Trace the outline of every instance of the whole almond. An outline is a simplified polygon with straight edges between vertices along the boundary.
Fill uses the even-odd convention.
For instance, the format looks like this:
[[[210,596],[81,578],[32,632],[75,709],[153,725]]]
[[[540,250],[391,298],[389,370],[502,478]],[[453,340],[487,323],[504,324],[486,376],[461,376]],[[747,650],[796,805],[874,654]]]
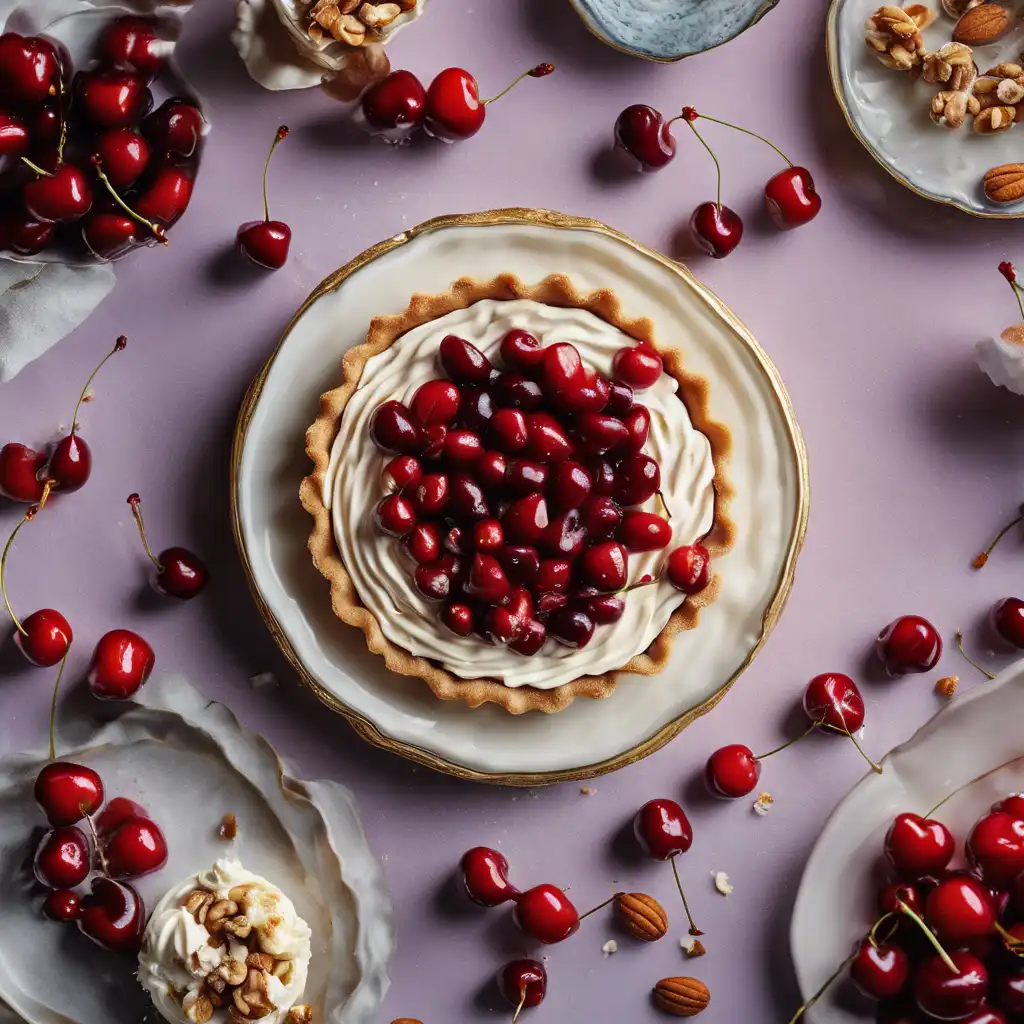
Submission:
[[[964,13],[955,25],[952,36],[953,40],[972,46],[985,45],[998,39],[1010,28],[1012,20],[1010,12],[999,3],[987,2],[972,8]]]
[[[997,166],[985,173],[983,185],[985,194],[993,203],[1013,203],[1024,199],[1024,163],[1013,163]]]
[[[667,915],[660,903],[651,896],[641,893],[617,893],[615,899],[615,907],[618,919],[627,932],[639,941],[650,942],[659,940],[665,936],[668,926]]]
[[[664,1012],[679,1017],[687,1017],[694,1016],[706,1009],[710,1002],[710,994],[706,985],[697,979],[686,977],[673,977],[660,980],[653,989],[653,999],[657,1007]]]

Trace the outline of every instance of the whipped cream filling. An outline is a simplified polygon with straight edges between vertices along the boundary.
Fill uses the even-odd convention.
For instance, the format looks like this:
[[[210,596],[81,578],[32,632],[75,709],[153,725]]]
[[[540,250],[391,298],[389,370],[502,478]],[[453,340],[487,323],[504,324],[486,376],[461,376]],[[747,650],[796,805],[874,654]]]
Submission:
[[[434,660],[459,678],[492,677],[511,687],[555,688],[588,673],[594,675],[618,669],[651,644],[686,597],[664,581],[625,594],[625,611],[619,622],[597,628],[588,646],[579,651],[550,640],[533,657],[524,657],[502,646],[489,646],[475,637],[457,638],[439,620],[440,605],[425,599],[416,589],[411,572],[416,564],[400,542],[377,531],[371,518],[374,507],[383,495],[382,470],[391,457],[377,448],[370,437],[369,422],[374,409],[389,398],[408,404],[419,385],[442,374],[436,359],[441,340],[453,333],[476,345],[500,368],[499,344],[508,331],[517,328],[529,331],[544,345],[571,341],[588,365],[609,376],[616,351],[636,341],[586,310],[549,306],[530,300],[484,300],[409,331],[387,349],[367,361],[359,385],[344,410],[325,478],[323,500],[330,511],[339,551],[362,603],[374,614],[388,639],[412,654]],[[664,551],[634,554],[628,559],[631,583],[648,574],[659,578],[669,553],[677,546],[694,542],[710,531],[714,516],[714,468],[709,440],[693,426],[674,378],[664,373],[654,386],[636,396],[651,412],[650,436],[643,450],[659,463],[665,500],[672,514],[672,542]],[[659,513],[656,496],[642,507]]]
[[[163,1017],[173,1024],[191,1024],[184,1010],[198,995],[206,977],[230,959],[244,963],[251,950],[229,934],[223,946],[210,945],[211,932],[183,906],[188,895],[197,888],[209,890],[217,901],[229,899],[229,893],[239,885],[250,890],[243,902],[238,904],[259,936],[259,950],[292,965],[284,980],[271,975],[267,980],[267,996],[276,1009],[259,1019],[266,1024],[283,1024],[290,1008],[300,1001],[306,982],[311,954],[311,930],[304,920],[299,917],[291,900],[270,881],[245,869],[237,859],[219,859],[212,868],[190,877],[168,891],[154,909],[147,926],[139,956],[138,979]],[[213,1022],[228,1021],[228,1005],[214,1010]]]

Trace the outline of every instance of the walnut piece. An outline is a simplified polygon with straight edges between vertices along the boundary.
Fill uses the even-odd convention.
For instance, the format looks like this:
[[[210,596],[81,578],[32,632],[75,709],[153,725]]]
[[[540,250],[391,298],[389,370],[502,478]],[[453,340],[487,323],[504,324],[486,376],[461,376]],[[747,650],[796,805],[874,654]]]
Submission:
[[[313,1016],[312,1007],[306,1004],[300,1004],[291,1008],[287,1016],[285,1024],[312,1024]]]
[[[981,110],[974,120],[973,128],[976,133],[986,135],[999,133],[1008,130],[1013,127],[1016,114],[1015,106],[995,105]]]
[[[953,91],[949,90],[938,92],[931,102],[930,115],[934,123],[952,129],[961,128],[966,121],[968,115],[975,116],[979,114],[980,104],[977,98],[965,91]]]
[[[233,917],[239,910],[237,903],[229,899],[223,899],[217,901],[207,910],[205,924],[208,930],[212,933],[217,932],[224,928],[226,919]]]
[[[379,3],[364,2],[358,11],[358,18],[369,28],[382,29],[394,22],[402,13],[401,7],[396,3],[391,2]]]
[[[245,962],[229,958],[223,962],[217,969],[217,973],[228,985],[237,986],[243,983],[248,976],[248,969]]]
[[[895,70],[908,71],[920,63],[923,50],[921,29],[933,20],[934,14],[926,6],[916,4],[904,9],[897,6],[886,5],[879,8],[867,21],[865,27],[865,42],[873,50],[877,59],[884,65]]]
[[[936,692],[941,696],[951,698],[955,695],[959,681],[959,677],[955,675],[940,678],[935,685]]]
[[[183,1011],[188,1020],[194,1024],[207,1024],[213,1017],[213,1005],[208,996],[201,992],[189,992],[185,997],[182,1004]]]
[[[359,18],[342,10],[342,6],[348,7],[348,3],[341,0],[317,0],[309,12],[310,21],[307,32],[314,42],[323,42],[327,36],[354,47],[362,46],[366,38],[366,26]]]
[[[925,81],[933,84],[944,85],[949,91],[964,91],[969,89],[971,84],[978,75],[971,48],[964,43],[950,42],[943,45],[937,52],[925,54],[922,59],[922,76]]]
[[[205,890],[195,889],[186,896],[183,906],[195,919],[200,924],[205,923],[207,912],[214,900],[213,894]]]

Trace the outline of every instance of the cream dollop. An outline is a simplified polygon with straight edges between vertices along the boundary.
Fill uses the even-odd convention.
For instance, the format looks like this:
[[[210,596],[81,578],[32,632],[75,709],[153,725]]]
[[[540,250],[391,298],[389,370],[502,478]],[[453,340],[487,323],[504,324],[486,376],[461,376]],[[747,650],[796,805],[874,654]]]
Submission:
[[[381,473],[390,456],[376,448],[369,434],[369,420],[376,407],[390,398],[408,402],[420,384],[441,374],[436,359],[441,340],[452,333],[474,343],[498,365],[500,341],[513,328],[527,329],[545,346],[560,341],[573,343],[589,365],[608,376],[616,351],[636,341],[586,310],[548,306],[529,300],[502,301],[484,300],[415,328],[366,363],[359,386],[347,404],[332,448],[323,497],[332,514],[334,533],[343,560],[362,602],[376,617],[388,639],[413,654],[435,660],[459,678],[491,677],[513,687],[554,688],[586,674],[599,674],[618,669],[651,644],[685,597],[665,582],[643,587],[626,594],[624,615],[616,624],[598,627],[588,647],[575,651],[550,639],[534,657],[525,658],[506,648],[452,635],[438,620],[439,607],[418,593],[412,579],[413,562],[401,544],[375,529],[371,512],[383,493]],[[672,543],[663,551],[632,555],[629,560],[631,582],[647,574],[658,578],[671,549],[701,539],[711,528],[714,516],[714,467],[709,440],[693,426],[674,378],[664,373],[654,386],[636,396],[651,412],[650,436],[644,450],[660,464],[664,497],[672,515]],[[644,508],[657,512],[655,497]]]
[[[311,954],[311,930],[285,894],[270,881],[245,869],[237,859],[219,859],[212,868],[189,877],[167,892],[154,909],[145,932],[139,958],[138,979],[163,1017],[174,1024],[190,1024],[182,1003],[195,998],[207,976],[228,959],[244,961],[250,950],[234,939],[219,948],[209,944],[210,932],[183,905],[189,894],[197,888],[208,889],[216,899],[228,899],[231,890],[242,885],[250,890],[241,906],[254,929],[260,929],[260,950],[277,958],[290,961],[293,966],[286,982],[272,976],[267,981],[267,994],[276,1009],[261,1019],[268,1024],[283,1023],[289,1009],[300,1001],[305,986]],[[227,1009],[215,1009],[213,1021],[227,1020]]]

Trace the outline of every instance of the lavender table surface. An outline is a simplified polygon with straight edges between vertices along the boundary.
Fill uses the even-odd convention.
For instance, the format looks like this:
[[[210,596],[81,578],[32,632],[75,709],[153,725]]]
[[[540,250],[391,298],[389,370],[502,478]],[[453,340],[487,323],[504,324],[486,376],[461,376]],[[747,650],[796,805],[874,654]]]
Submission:
[[[601,946],[615,934],[607,918],[590,919],[572,941],[549,951],[550,995],[531,1021],[655,1021],[646,992],[663,975],[696,974],[713,993],[707,1024],[787,1020],[798,1000],[786,942],[790,911],[804,860],[830,810],[863,770],[851,745],[816,736],[766,765],[762,781],[778,802],[763,820],[744,801],[722,806],[701,795],[697,777],[708,752],[728,741],[767,749],[795,731],[801,685],[821,670],[844,670],[865,682],[868,747],[878,755],[913,732],[938,708],[932,676],[882,682],[868,664],[870,640],[889,619],[908,611],[931,617],[949,641],[940,670],[979,683],[951,648],[957,626],[984,655],[982,620],[991,602],[1017,589],[1023,556],[1016,536],[982,574],[971,572],[969,558],[1020,502],[1024,400],[991,386],[972,363],[971,343],[1015,320],[1014,301],[994,269],[1001,258],[1023,257],[1014,223],[982,223],[914,197],[888,178],[850,136],[833,99],[825,65],[822,4],[803,0],[782,5],[748,33],[719,50],[664,68],[606,50],[557,0],[434,2],[429,15],[395,41],[391,60],[426,77],[452,63],[476,69],[487,93],[542,58],[560,65],[555,77],[524,85],[493,110],[480,137],[458,147],[424,144],[397,152],[347,135],[335,103],[316,92],[272,94],[251,83],[229,42],[233,4],[201,3],[187,20],[181,56],[188,74],[207,99],[214,129],[191,209],[166,248],[121,263],[117,290],[81,329],[0,391],[0,438],[40,444],[70,417],[78,383],[118,333],[128,334],[131,349],[108,365],[81,420],[97,462],[90,485],[22,535],[10,566],[8,584],[19,608],[59,606],[82,638],[69,677],[81,675],[93,638],[114,625],[138,629],[152,641],[161,667],[181,670],[211,696],[225,701],[308,776],[339,779],[355,790],[397,905],[399,949],[381,1022],[408,1015],[436,1024],[508,1019],[487,982],[507,957],[526,951],[501,911],[477,913],[451,897],[450,874],[466,847],[491,843],[505,851],[521,884],[565,884],[582,910],[622,887],[660,897],[673,916],[669,939],[644,949],[625,940],[609,959]],[[672,255],[694,204],[713,197],[713,166],[681,128],[679,158],[660,174],[621,180],[603,158],[618,110],[631,102],[649,102],[668,112],[686,102],[763,131],[816,174],[825,207],[812,226],[781,235],[760,214],[760,185],[778,166],[768,147],[709,125],[725,169],[725,197],[747,220],[747,238],[727,261],[689,263],[751,327],[786,379],[809,445],[813,488],[811,527],[787,611],[762,654],[719,707],[655,756],[592,785],[519,792],[456,782],[370,748],[298,685],[253,607],[235,552],[228,521],[228,456],[236,409],[248,383],[297,306],[325,275],[370,244],[438,214],[513,205],[540,206],[596,217]],[[662,794],[682,799],[697,837],[681,865],[710,953],[685,963],[676,940],[684,931],[667,866],[637,861],[623,830],[638,805]],[[125,498],[140,490],[154,544],[186,543],[208,556],[215,578],[207,595],[183,607],[139,595],[144,568]],[[272,210],[295,229],[291,261],[278,273],[249,272],[230,251],[236,225],[259,214],[259,167],[276,125],[293,128],[271,171]],[[10,750],[42,739],[51,675],[24,667],[7,645],[0,660],[0,742]],[[711,886],[711,870],[728,871],[736,891],[724,899]],[[280,686],[255,690],[249,677],[274,672]],[[4,534],[20,513],[7,506],[0,511]]]

